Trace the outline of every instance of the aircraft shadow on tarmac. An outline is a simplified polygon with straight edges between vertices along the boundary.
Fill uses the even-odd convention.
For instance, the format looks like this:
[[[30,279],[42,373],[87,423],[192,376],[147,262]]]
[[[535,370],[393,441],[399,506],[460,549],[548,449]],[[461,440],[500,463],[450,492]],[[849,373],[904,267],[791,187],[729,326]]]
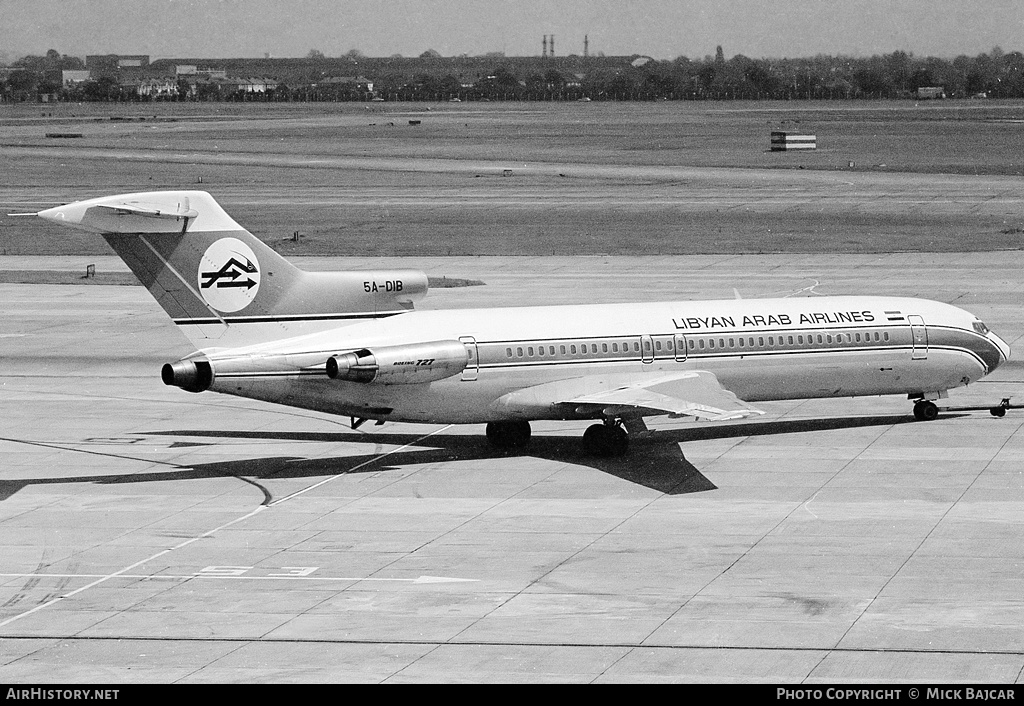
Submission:
[[[680,444],[694,441],[896,425],[915,421],[908,415],[886,415],[719,424],[658,431],[647,437],[633,440],[629,454],[620,458],[601,458],[586,453],[578,436],[535,435],[526,448],[513,453],[490,448],[482,434],[438,434],[425,439],[422,434],[403,434],[347,432],[291,432],[211,430],[174,430],[139,432],[142,436],[165,436],[209,439],[212,446],[219,439],[248,439],[268,441],[381,444],[391,447],[413,444],[408,448],[383,456],[378,449],[371,453],[315,458],[277,456],[179,466],[173,470],[141,473],[0,481],[0,502],[27,485],[91,482],[109,484],[233,477],[261,488],[267,504],[273,499],[261,481],[283,478],[323,477],[346,473],[378,473],[416,465],[493,459],[517,455],[588,467],[666,494],[679,495],[714,490],[718,488],[686,459]],[[208,445],[201,441],[175,443],[192,446]]]

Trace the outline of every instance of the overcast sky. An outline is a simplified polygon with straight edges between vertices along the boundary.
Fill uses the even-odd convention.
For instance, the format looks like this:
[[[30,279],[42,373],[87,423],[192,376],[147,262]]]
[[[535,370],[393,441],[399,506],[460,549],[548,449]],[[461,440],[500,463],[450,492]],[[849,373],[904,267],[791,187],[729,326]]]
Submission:
[[[739,53],[752,57],[805,57],[820,53],[860,56],[903,50],[922,56],[975,55],[999,46],[1005,51],[1024,50],[1024,0],[597,0],[0,0],[0,58],[8,60],[52,49],[76,56],[107,53],[146,54],[156,58],[302,57],[313,48],[335,57],[355,48],[369,56],[416,56],[430,48],[446,56],[502,51],[510,56],[541,55],[543,35],[554,35],[557,55],[582,54],[584,35],[589,35],[590,52],[611,55],[645,54],[660,59],[714,55],[716,45],[722,45],[727,58]]]

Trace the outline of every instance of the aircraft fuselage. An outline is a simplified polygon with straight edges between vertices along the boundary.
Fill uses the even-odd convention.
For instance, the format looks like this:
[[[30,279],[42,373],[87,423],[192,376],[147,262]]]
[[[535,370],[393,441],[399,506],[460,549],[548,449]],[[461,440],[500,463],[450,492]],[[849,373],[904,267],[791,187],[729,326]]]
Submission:
[[[985,376],[1009,356],[1009,348],[972,314],[950,305],[919,299],[879,297],[823,297],[782,299],[537,307],[410,312],[247,348],[207,353],[214,373],[210,390],[338,414],[393,421],[472,423],[516,419],[569,419],[596,415],[551,401],[629,384],[666,372],[697,370],[712,372],[724,387],[746,402],[775,400],[897,394],[931,399]],[[460,372],[430,381],[363,382],[328,378],[322,363],[335,354],[361,349],[367,352],[426,341],[462,342],[466,351],[466,365]],[[391,364],[416,366],[417,360],[395,361]]]

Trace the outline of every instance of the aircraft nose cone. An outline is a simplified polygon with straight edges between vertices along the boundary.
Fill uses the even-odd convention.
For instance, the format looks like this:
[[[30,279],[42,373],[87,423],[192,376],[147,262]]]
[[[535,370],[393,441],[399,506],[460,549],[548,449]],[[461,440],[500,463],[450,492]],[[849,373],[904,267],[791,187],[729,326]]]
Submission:
[[[1011,352],[1010,346],[998,336],[991,332],[988,333],[989,337],[999,350],[1000,356],[999,363],[1005,362],[1010,358]]]

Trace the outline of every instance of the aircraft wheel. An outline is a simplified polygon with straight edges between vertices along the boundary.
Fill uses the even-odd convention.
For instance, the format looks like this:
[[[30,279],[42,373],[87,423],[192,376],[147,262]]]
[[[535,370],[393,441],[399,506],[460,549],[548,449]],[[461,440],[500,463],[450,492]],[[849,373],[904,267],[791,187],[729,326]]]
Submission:
[[[589,427],[584,434],[583,440],[586,448],[596,455],[607,457],[615,457],[624,455],[628,448],[628,434],[622,427],[617,425],[596,424]]]
[[[492,446],[502,449],[510,449],[523,447],[529,442],[531,435],[531,429],[528,421],[504,421],[500,422],[491,422],[486,425],[486,436]]]
[[[938,407],[933,402],[926,400],[917,402],[914,406],[914,415],[917,420],[922,421],[930,421],[937,418],[939,411]]]
[[[1000,418],[1005,416],[1006,410],[1004,407],[994,407],[990,409],[990,414],[995,417]]]

